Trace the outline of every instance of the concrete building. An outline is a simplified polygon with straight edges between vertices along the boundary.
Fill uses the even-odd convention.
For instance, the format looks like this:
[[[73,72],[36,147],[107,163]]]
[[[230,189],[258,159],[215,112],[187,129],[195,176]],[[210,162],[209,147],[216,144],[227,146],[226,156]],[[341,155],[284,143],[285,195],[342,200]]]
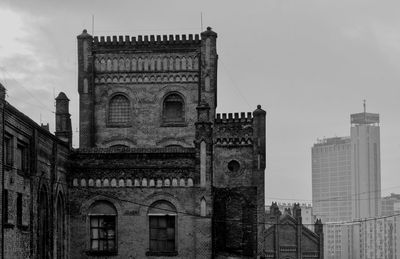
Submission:
[[[397,194],[391,193],[390,196],[382,197],[381,203],[382,205],[382,216],[388,216],[400,213],[400,194]]]
[[[352,185],[352,219],[356,220],[379,217],[381,214],[381,184],[380,161],[380,139],[379,114],[367,113],[364,102],[364,112],[351,115],[351,149],[352,177],[351,181]],[[352,252],[351,256],[355,258],[362,258],[366,254],[367,242],[368,239],[363,238],[363,232],[366,228],[361,225],[353,225],[352,230],[353,235]]]
[[[283,214],[277,204],[273,202],[266,214],[266,228],[264,237],[265,249],[265,258],[283,259],[290,258],[323,258],[323,226],[320,220],[313,221],[315,232],[312,231],[307,227],[303,225],[302,216],[302,211],[301,206],[297,203],[293,204],[293,208],[285,208]]]
[[[380,161],[380,139],[379,114],[367,113],[364,106],[364,113],[351,114],[351,136],[352,156],[351,160],[352,164],[352,218],[354,219],[372,217],[379,217],[381,214],[381,184]]]
[[[351,148],[350,143],[351,141],[349,137],[335,137],[321,140],[312,147],[312,189],[313,211],[314,215],[324,223],[333,222],[347,221],[351,220]],[[325,259],[339,259],[343,258],[342,235],[343,230],[341,225],[325,225],[324,246]]]
[[[321,141],[313,146],[312,152],[313,205],[315,215],[321,218],[324,223],[328,223],[325,229],[325,258],[363,258],[367,253],[366,248],[371,247],[365,232],[369,225],[355,224],[328,224],[363,220],[367,218],[375,218],[381,216],[381,200],[380,155],[379,114],[367,113],[364,104],[364,112],[351,115],[351,126],[350,137],[330,138]]]

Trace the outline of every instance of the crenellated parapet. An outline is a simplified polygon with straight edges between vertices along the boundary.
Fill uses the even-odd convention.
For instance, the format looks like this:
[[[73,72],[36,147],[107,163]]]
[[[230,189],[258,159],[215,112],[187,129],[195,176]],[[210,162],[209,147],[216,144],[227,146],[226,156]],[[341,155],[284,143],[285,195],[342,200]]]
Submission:
[[[140,48],[157,48],[159,49],[168,48],[168,49],[176,47],[180,48],[185,47],[199,46],[201,43],[200,36],[199,34],[179,35],[175,35],[172,34],[168,35],[139,35],[135,37],[125,36],[96,36],[93,38],[93,42],[96,49],[112,49],[124,47],[127,48],[131,47]]]
[[[234,123],[247,122],[252,123],[252,118],[253,120],[252,114],[251,112],[247,112],[247,115],[245,112],[241,112],[239,117],[239,113],[217,113],[215,120],[215,123]]]
[[[248,146],[253,144],[253,120],[252,113],[227,113],[217,114],[217,115],[214,121],[214,144],[221,146]]]

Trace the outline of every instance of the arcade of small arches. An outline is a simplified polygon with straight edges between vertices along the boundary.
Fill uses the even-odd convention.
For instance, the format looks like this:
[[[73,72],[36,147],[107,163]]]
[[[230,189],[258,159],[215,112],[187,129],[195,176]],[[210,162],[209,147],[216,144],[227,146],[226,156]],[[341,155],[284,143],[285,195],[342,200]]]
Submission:
[[[195,71],[199,69],[199,63],[197,56],[180,57],[182,56],[169,57],[165,56],[141,56],[132,58],[128,58],[112,56],[107,57],[103,56],[98,56],[100,57],[96,57],[94,63],[96,72],[119,72],[142,71],[184,71],[188,70],[189,71],[193,70]]]
[[[117,180],[116,178],[112,178],[111,180],[107,178],[103,179],[91,179],[93,178],[88,179],[84,178],[78,179],[79,178],[74,178],[71,184],[75,187],[79,187],[77,186],[84,187],[116,187],[114,188],[121,187],[194,187],[194,182],[192,178],[172,178],[172,180],[168,178],[164,179],[159,179],[161,178],[156,179],[150,178],[151,179],[144,178],[138,179],[140,178],[130,179],[122,179]]]

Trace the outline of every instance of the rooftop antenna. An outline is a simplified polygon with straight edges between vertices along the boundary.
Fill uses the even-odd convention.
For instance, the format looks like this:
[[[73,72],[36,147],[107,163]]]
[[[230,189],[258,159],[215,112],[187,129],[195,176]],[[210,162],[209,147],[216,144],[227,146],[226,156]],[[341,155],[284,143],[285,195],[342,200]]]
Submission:
[[[203,30],[203,24],[202,11],[200,14],[201,30],[202,32]]]
[[[363,103],[364,113],[366,113],[366,101],[364,98]]]
[[[92,35],[94,35],[94,15],[92,15]]]

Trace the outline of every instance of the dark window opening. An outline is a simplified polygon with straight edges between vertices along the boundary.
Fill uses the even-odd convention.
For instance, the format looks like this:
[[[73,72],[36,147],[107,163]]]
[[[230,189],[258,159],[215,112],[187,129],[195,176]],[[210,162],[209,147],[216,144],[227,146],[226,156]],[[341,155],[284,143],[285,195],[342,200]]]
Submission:
[[[232,172],[236,172],[240,169],[240,165],[238,161],[234,160],[231,160],[228,164],[228,170]]]
[[[170,202],[166,201],[158,201],[153,204],[150,208],[148,213],[149,217],[149,239],[150,243],[148,255],[161,256],[166,255],[172,256],[177,255],[176,238],[176,208]]]
[[[8,190],[5,189],[3,192],[3,224],[7,224],[8,222]]]
[[[175,216],[163,215],[165,216],[149,216],[150,224],[150,252],[175,252]]]
[[[12,166],[13,161],[12,152],[12,137],[6,137],[5,140],[5,164],[11,166]]]
[[[125,96],[121,95],[116,95],[111,99],[109,104],[108,119],[109,124],[117,126],[123,126],[129,123],[130,119],[130,105],[129,101]]]
[[[165,98],[163,105],[163,121],[166,122],[184,122],[184,102],[182,98],[177,94],[171,94]]]
[[[26,171],[28,167],[27,168],[28,160],[28,150],[26,145],[18,143],[17,146],[15,154],[16,165],[16,169],[22,171]]]
[[[20,227],[22,226],[23,207],[23,202],[22,198],[23,198],[21,193],[17,193],[17,226]]]

